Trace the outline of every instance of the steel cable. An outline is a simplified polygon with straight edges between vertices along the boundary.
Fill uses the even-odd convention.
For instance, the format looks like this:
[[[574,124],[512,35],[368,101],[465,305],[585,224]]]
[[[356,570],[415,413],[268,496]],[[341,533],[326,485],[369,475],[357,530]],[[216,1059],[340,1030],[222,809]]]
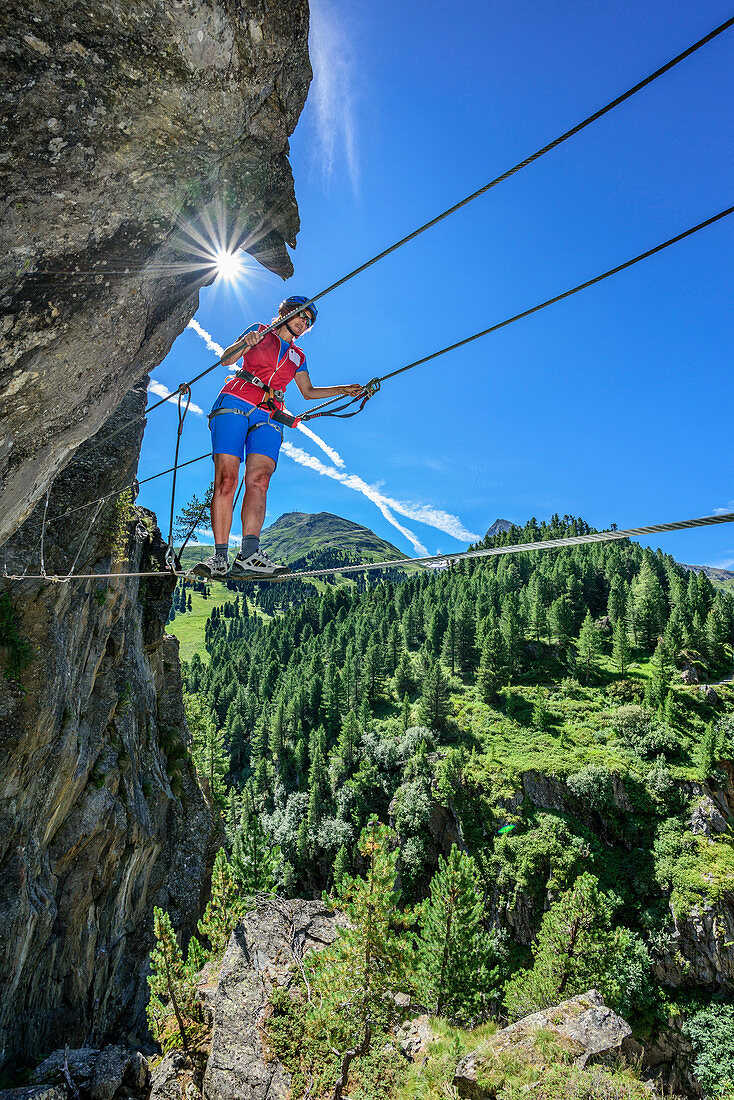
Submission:
[[[323,576],[338,573],[364,572],[377,569],[444,562],[451,563],[461,560],[556,549],[587,544],[614,541],[646,535],[734,522],[734,512],[730,512],[687,520],[662,523],[622,530],[613,530],[551,540],[546,540],[414,558],[402,558],[359,564],[341,566],[283,574],[273,578],[250,578],[276,583],[286,580]],[[32,580],[42,580],[60,583],[81,579],[108,579],[118,577],[161,577],[173,575],[183,577],[194,576],[186,573],[163,570],[152,572],[75,574],[75,576],[41,575],[23,576],[7,575],[2,578],[9,581]]]

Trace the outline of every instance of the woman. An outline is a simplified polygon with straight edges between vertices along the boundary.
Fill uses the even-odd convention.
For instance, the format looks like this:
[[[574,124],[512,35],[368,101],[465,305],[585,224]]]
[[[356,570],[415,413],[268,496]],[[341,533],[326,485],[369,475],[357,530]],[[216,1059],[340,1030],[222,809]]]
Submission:
[[[242,355],[242,368],[258,381],[236,375],[229,377],[214,404],[210,417],[215,475],[211,511],[211,523],[215,541],[215,555],[194,567],[193,573],[208,578],[222,578],[228,575],[247,578],[272,577],[289,571],[288,567],[275,564],[259,546],[259,537],[264,521],[269,483],[276,466],[283,433],[282,425],[273,420],[262,404],[267,400],[271,408],[282,410],[285,388],[294,379],[303,397],[310,401],[343,395],[358,396],[364,389],[359,385],[316,387],[312,385],[306,366],[306,355],[294,342],[316,322],[317,309],[306,297],[294,295],[283,301],[279,307],[278,318],[297,312],[270,332],[260,323],[250,325],[224,353],[220,363],[230,367]],[[228,561],[228,542],[232,522],[233,500],[243,459],[245,463],[245,492],[242,507],[242,546],[230,569]]]

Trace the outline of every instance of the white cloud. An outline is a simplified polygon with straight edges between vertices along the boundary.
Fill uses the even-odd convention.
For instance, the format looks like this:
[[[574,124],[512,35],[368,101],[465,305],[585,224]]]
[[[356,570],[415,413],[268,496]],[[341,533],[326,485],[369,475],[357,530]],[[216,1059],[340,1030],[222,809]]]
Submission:
[[[321,171],[325,184],[330,182],[339,155],[344,158],[353,191],[357,194],[359,183],[359,171],[356,128],[354,110],[354,74],[355,66],[350,38],[337,6],[324,0],[311,0],[309,50],[314,75],[310,93],[314,109],[317,140]]]
[[[713,509],[712,515],[721,515],[728,514],[734,512],[734,500],[731,500],[726,506]]]
[[[205,342],[209,350],[221,357],[224,353],[224,348],[214,340],[212,336],[193,318],[188,323],[187,327],[195,331]]]
[[[169,402],[178,405],[178,396],[174,394],[163,384],[151,378],[147,388],[149,393],[161,398],[167,398]],[[204,410],[191,400],[188,407],[188,411],[200,416],[205,416]],[[182,401],[182,409],[186,406],[185,398]]]
[[[722,560],[707,563],[709,567],[717,568],[726,570],[730,570],[734,568],[734,557],[729,557]]]

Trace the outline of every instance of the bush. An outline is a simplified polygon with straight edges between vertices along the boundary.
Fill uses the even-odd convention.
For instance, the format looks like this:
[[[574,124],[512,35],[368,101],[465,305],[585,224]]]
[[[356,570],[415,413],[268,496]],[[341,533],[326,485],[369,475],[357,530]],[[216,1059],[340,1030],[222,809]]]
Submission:
[[[610,808],[614,803],[613,776],[603,765],[590,764],[577,773],[568,777],[567,782],[568,789],[574,796],[594,810],[601,812]]]
[[[644,685],[638,680],[623,679],[614,681],[608,684],[605,689],[605,693],[611,700],[621,704],[641,704],[644,698]]]
[[[667,756],[675,754],[679,747],[679,738],[670,727],[657,721],[654,713],[647,708],[635,705],[626,705],[618,708],[612,716],[612,724],[621,745],[628,751],[642,758],[652,758],[662,754]]]
[[[719,1098],[729,1097],[734,1094],[734,1005],[712,1004],[698,1012],[684,1026],[691,1040],[696,1057],[692,1067],[706,1097]]]

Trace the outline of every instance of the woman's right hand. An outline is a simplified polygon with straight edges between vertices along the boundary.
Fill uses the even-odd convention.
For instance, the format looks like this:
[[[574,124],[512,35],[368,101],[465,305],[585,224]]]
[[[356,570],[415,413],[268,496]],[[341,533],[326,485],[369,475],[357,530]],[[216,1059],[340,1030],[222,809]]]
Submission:
[[[259,343],[262,338],[262,334],[255,332],[250,332],[245,335],[242,343],[248,347],[252,347]]]

